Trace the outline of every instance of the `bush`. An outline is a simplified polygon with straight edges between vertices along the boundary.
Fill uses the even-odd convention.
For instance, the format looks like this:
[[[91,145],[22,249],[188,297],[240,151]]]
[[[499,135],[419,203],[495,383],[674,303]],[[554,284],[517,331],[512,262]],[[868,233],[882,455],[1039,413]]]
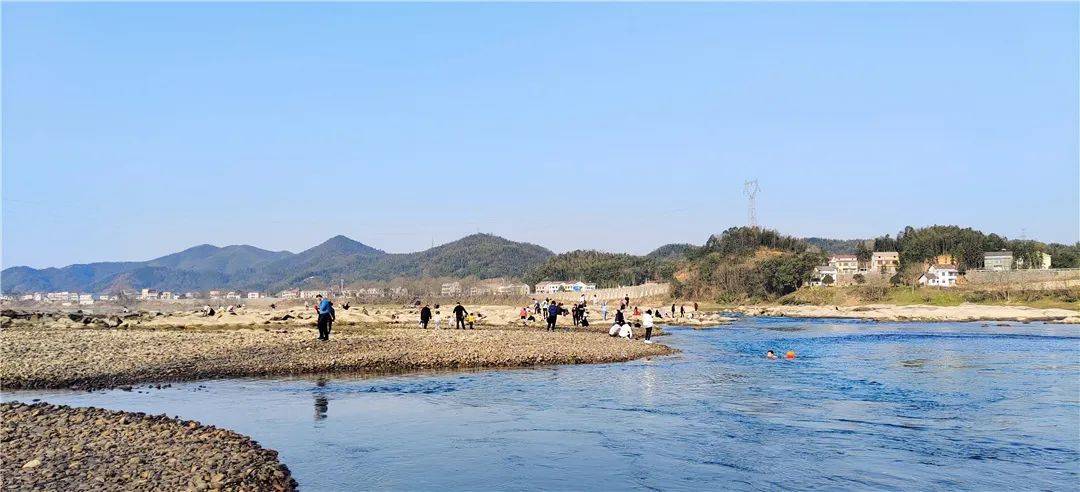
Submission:
[[[865,284],[866,280],[865,276],[860,273],[853,276],[853,280],[855,283],[860,285]]]

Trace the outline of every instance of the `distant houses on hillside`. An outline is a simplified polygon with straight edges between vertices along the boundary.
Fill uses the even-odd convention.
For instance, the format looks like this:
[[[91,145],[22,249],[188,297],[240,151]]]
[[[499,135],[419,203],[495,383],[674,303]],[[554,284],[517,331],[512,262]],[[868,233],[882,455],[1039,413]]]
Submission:
[[[815,267],[808,284],[817,286],[839,284],[860,283],[876,277],[880,282],[899,271],[900,261],[899,252],[888,251],[886,252],[873,252],[869,262],[859,261],[856,255],[846,254],[837,254],[830,257],[827,264]],[[953,287],[963,278],[952,255],[942,253],[923,265],[923,272],[917,281],[921,285],[940,287]],[[983,253],[983,271],[1008,271],[1018,269],[1050,269],[1052,257],[1044,252],[1039,252],[1034,255],[1039,260],[1029,267],[1022,258],[1015,258],[1012,251],[993,251]]]
[[[544,281],[536,284],[534,292],[537,294],[565,292],[580,292],[596,290],[596,284],[592,283],[587,283],[580,281]]]

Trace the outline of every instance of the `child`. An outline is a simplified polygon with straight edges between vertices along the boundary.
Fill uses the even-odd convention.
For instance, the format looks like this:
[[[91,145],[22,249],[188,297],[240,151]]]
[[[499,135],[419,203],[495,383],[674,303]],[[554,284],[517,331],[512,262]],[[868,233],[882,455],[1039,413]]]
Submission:
[[[773,350],[768,350],[764,356],[768,359],[773,360],[777,359],[777,357]]]
[[[468,329],[474,329],[473,325],[476,320],[476,315],[472,313],[468,313],[470,314],[467,314],[465,320],[467,324]]]

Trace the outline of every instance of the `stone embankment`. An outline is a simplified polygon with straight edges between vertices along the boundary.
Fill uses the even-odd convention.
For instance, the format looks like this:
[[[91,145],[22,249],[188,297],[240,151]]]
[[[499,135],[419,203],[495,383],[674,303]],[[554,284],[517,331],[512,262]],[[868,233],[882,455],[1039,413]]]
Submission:
[[[8,402],[0,404],[0,445],[4,455],[0,463],[0,486],[5,490],[175,490],[291,491],[297,488],[288,468],[279,462],[276,451],[263,448],[249,438],[231,431],[166,417],[89,408]]]

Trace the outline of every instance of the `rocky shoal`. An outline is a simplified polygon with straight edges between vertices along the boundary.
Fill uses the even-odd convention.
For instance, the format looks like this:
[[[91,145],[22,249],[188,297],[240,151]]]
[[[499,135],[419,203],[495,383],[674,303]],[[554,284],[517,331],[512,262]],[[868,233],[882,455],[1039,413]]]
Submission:
[[[247,437],[228,430],[167,417],[90,408],[76,408],[40,403],[7,402],[0,404],[0,448],[3,458],[0,462],[0,486],[5,490],[174,490],[290,491],[297,488],[288,468],[279,462],[276,451],[266,449]]]

